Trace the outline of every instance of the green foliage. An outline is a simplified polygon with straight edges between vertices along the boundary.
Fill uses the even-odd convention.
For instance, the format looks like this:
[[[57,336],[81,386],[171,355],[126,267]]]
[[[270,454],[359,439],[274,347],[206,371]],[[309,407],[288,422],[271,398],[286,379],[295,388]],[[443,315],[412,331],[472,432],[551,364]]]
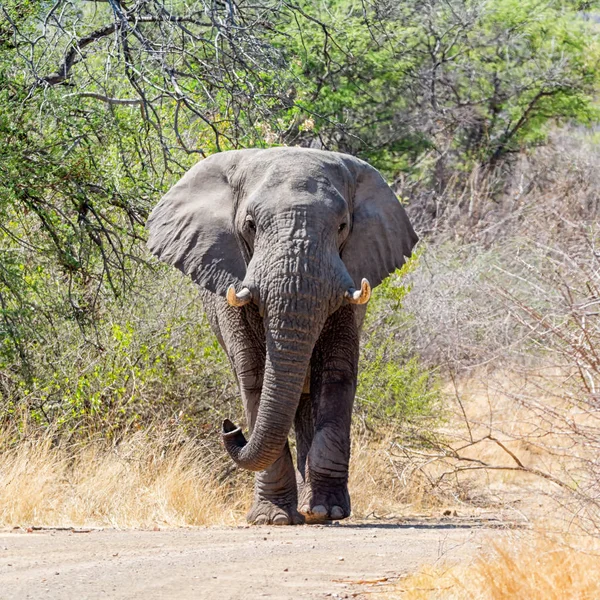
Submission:
[[[82,339],[80,331],[74,323],[63,322],[60,330],[41,347],[32,336],[24,348],[35,366],[35,374],[26,382],[17,378],[5,362],[5,389],[13,392],[4,398],[4,417],[10,420],[26,418],[60,434],[81,435],[96,432],[108,437],[118,437],[123,431],[157,422],[167,422],[210,436],[219,432],[215,425],[222,414],[228,414],[239,420],[240,410],[234,379],[226,357],[210,330],[193,285],[172,272],[166,278],[163,273],[152,282],[138,286],[138,296],[130,298],[127,307],[120,304],[105,307],[104,315],[97,317],[94,339]]]
[[[399,270],[386,279],[374,292],[364,329],[362,350],[359,367],[360,374],[356,400],[356,409],[370,425],[395,423],[396,425],[413,424],[426,420],[431,423],[442,419],[440,386],[436,372],[422,365],[418,356],[413,353],[402,335],[407,317],[402,310],[402,302],[409,289],[400,282],[403,276],[415,269],[418,263],[418,256],[414,256]]]
[[[165,190],[200,156],[231,148],[280,144],[313,146],[353,153],[372,162],[390,176],[424,183],[428,190],[439,190],[449,177],[467,173],[474,164],[494,165],[520,150],[543,142],[550,125],[563,119],[586,124],[597,117],[599,45],[596,26],[578,12],[596,7],[558,0],[540,4],[534,0],[461,0],[391,3],[386,0],[282,3],[278,1],[207,3],[193,1],[95,2],[0,0],[0,387],[6,419],[21,415],[69,431],[84,425],[109,432],[166,414],[200,428],[214,410],[232,411],[233,383],[223,356],[199,312],[181,298],[168,310],[154,298],[168,298],[176,287],[163,270],[147,265],[144,225],[147,214]],[[410,419],[436,414],[439,396],[435,373],[426,371],[401,338],[403,287],[394,275],[376,290],[366,325],[357,408],[367,419]]]
[[[368,9],[364,4],[340,1],[319,4],[305,3],[305,9],[317,18],[298,35],[291,35],[296,76],[304,80],[296,103],[315,120],[314,131],[326,146],[361,155],[392,176],[403,170],[418,177],[444,177],[439,168],[428,170],[425,156],[432,155],[433,163],[464,170],[474,163],[494,164],[511,153],[544,141],[549,127],[559,119],[587,123],[599,117],[594,97],[598,88],[600,48],[596,24],[584,19],[577,4],[559,1],[540,4],[537,0],[468,0],[434,1],[426,4],[413,0],[393,6],[386,2],[373,2]],[[319,22],[328,20],[336,34],[333,39],[325,36]]]

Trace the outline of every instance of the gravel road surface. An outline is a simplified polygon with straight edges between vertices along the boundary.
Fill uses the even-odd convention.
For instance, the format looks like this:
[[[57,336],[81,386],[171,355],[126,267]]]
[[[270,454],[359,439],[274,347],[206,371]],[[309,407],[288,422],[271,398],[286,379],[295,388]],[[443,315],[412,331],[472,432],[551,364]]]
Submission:
[[[377,521],[323,526],[202,528],[155,531],[125,530],[16,530],[0,532],[0,596],[1,600],[42,599],[70,600],[117,599],[197,599],[218,600],[359,598],[423,564],[445,559],[458,560],[472,556],[493,537],[504,534],[484,523],[462,522],[412,522],[394,523]]]

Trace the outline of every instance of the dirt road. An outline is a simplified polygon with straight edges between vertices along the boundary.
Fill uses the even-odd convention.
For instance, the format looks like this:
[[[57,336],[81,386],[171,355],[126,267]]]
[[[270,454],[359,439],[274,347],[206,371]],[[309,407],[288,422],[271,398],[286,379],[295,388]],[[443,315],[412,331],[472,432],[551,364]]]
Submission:
[[[42,599],[77,600],[107,598],[239,600],[266,598],[280,600],[297,599],[352,598],[381,584],[366,582],[386,578],[393,578],[439,559],[460,559],[471,556],[492,536],[502,535],[501,531],[466,522],[432,523],[425,522],[401,523],[375,522],[324,526],[180,529],[160,531],[63,531],[49,530],[25,532],[21,530],[0,532],[0,596],[1,600]]]

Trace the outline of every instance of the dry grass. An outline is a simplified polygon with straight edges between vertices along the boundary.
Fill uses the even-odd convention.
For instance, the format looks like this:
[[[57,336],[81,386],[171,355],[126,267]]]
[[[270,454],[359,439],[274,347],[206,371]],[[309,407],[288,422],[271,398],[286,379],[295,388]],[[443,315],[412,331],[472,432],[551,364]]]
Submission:
[[[209,453],[198,445],[187,442],[168,446],[139,432],[115,449],[102,442],[88,444],[79,448],[54,447],[48,437],[31,439],[4,450],[0,456],[0,526],[69,525],[136,527],[230,524],[238,521],[249,501],[249,490],[242,486],[219,484]]]
[[[178,436],[167,429],[133,433],[116,447],[103,440],[82,445],[55,444],[50,436],[27,435],[14,445],[0,431],[0,526],[75,525],[129,527],[165,527],[244,523],[244,515],[251,503],[252,475],[243,471],[226,475],[230,462],[222,450]],[[525,472],[499,469],[485,470],[466,459],[480,460],[495,466],[514,467],[514,461],[501,446],[484,437],[490,432],[528,468],[546,472],[564,479],[576,464],[570,452],[561,451],[563,440],[547,431],[540,440],[540,422],[535,413],[514,401],[514,394],[525,395],[527,384],[514,375],[497,372],[494,377],[483,373],[448,387],[449,402],[454,402],[456,411],[442,434],[465,457],[463,461],[443,453],[440,459],[431,459],[436,447],[418,447],[408,456],[402,449],[402,437],[388,436],[373,442],[373,437],[354,434],[349,486],[355,518],[415,515],[437,515],[456,510],[461,517],[493,512],[494,517],[534,521],[541,512],[555,515],[555,531],[574,527],[573,513],[580,505],[567,506],[568,496],[551,481]],[[484,440],[471,446],[470,439]],[[558,510],[556,502],[563,503],[563,510]]]
[[[12,445],[0,437],[0,526],[105,526],[135,528],[241,524],[252,500],[252,475],[243,471],[226,476],[225,471],[230,464],[225,456],[204,445],[155,432],[137,432],[116,447],[103,441],[91,442],[82,446],[54,445],[50,436],[33,436]],[[370,444],[364,438],[355,441],[350,482],[354,515],[360,518],[371,514],[384,515],[400,510],[400,486],[391,469],[386,449],[388,444]]]
[[[493,545],[492,549],[488,556],[479,558],[466,564],[425,567],[418,572],[405,578],[391,590],[378,596],[387,600],[399,598],[410,600],[511,600],[516,599],[539,600],[590,600],[600,597],[600,544],[590,541],[573,546],[564,538],[548,538],[543,535],[529,536],[517,538],[513,536]]]
[[[130,527],[173,527],[195,525],[240,524],[251,503],[252,475],[246,472],[224,473],[231,464],[224,454],[210,446],[179,437],[171,432],[154,430],[134,433],[116,447],[103,440],[80,445],[55,444],[50,436],[29,435],[17,443],[10,443],[7,432],[0,437],[0,526],[67,525]],[[441,514],[441,509],[456,508],[464,515],[467,508],[477,510],[471,501],[473,496],[484,496],[484,490],[502,482],[510,483],[519,477],[511,473],[497,472],[492,482],[483,472],[467,473],[449,481],[449,487],[433,489],[425,475],[439,474],[445,467],[432,463],[425,471],[404,469],[394,456],[395,441],[391,436],[375,441],[370,437],[354,434],[349,486],[355,518],[413,514]],[[483,444],[476,449],[487,461],[503,458],[493,445]],[[472,416],[482,408],[482,396],[475,393],[469,407]],[[534,456],[530,449],[519,446],[520,455]]]
[[[393,442],[393,438],[390,434],[377,441],[372,441],[366,436],[354,435],[352,446],[352,456],[350,466],[349,488],[352,500],[352,514],[356,518],[378,517],[404,514],[408,511],[422,509],[429,505],[420,488],[413,479],[409,482],[402,482],[392,462],[389,450]],[[410,483],[410,499],[407,498],[408,487],[406,483]]]
[[[406,503],[416,501],[413,510],[425,511],[440,508],[457,510],[459,514],[474,516],[480,511],[493,511],[496,517],[522,521],[536,522],[540,515],[553,514],[554,530],[598,532],[598,504],[592,474],[586,465],[597,457],[594,444],[583,444],[564,424],[566,415],[571,425],[596,435],[597,427],[589,414],[575,412],[555,391],[561,390],[566,376],[557,370],[545,369],[542,376],[541,368],[532,366],[530,374],[526,369],[472,371],[470,376],[448,383],[445,393],[449,420],[430,440],[430,445],[412,446],[399,437],[389,446],[388,455],[402,491],[401,502]]]

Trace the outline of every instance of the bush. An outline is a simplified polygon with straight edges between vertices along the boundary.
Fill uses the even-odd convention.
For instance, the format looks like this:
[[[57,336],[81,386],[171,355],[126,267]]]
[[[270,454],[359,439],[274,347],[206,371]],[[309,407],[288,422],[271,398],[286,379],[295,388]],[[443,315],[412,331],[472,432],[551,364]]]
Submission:
[[[39,327],[36,337],[32,336],[23,344],[31,364],[30,379],[22,380],[17,366],[4,359],[2,366],[3,401],[2,412],[5,420],[26,419],[50,428],[59,434],[82,435],[98,432],[109,437],[117,437],[129,429],[149,426],[154,423],[169,422],[189,431],[209,436],[218,434],[218,423],[223,414],[238,418],[241,410],[235,382],[227,359],[207,323],[195,286],[175,273],[159,268],[153,273],[149,270],[143,273],[149,280],[143,285],[138,283],[136,296],[128,298],[127,303],[117,300],[106,306],[84,338],[76,323],[64,320],[54,329]]]
[[[554,136],[552,145],[524,157],[506,195],[496,199],[480,196],[480,219],[470,228],[468,219],[445,222],[438,230],[438,244],[431,243],[422,253],[419,269],[408,274],[406,282],[413,288],[405,300],[405,340],[418,351],[425,365],[435,365],[455,383],[453,431],[436,434],[429,453],[412,452],[406,443],[398,446],[397,465],[420,473],[427,464],[431,487],[438,490],[451,481],[469,482],[479,472],[508,472],[537,477],[536,494],[545,493],[560,506],[556,513],[573,525],[598,534],[600,522],[600,471],[598,461],[600,438],[598,393],[600,382],[598,306],[600,295],[598,252],[599,243],[597,188],[598,176],[596,137],[580,130],[560,131]]]
[[[415,257],[396,273],[387,278],[374,292],[364,325],[356,402],[356,411],[366,425],[376,427],[381,425],[385,428],[412,425],[422,425],[424,421],[439,422],[442,417],[440,386],[435,368],[425,367],[409,343],[405,333],[408,316],[402,309],[402,303],[409,289],[400,282],[405,274],[414,270],[419,260]]]

